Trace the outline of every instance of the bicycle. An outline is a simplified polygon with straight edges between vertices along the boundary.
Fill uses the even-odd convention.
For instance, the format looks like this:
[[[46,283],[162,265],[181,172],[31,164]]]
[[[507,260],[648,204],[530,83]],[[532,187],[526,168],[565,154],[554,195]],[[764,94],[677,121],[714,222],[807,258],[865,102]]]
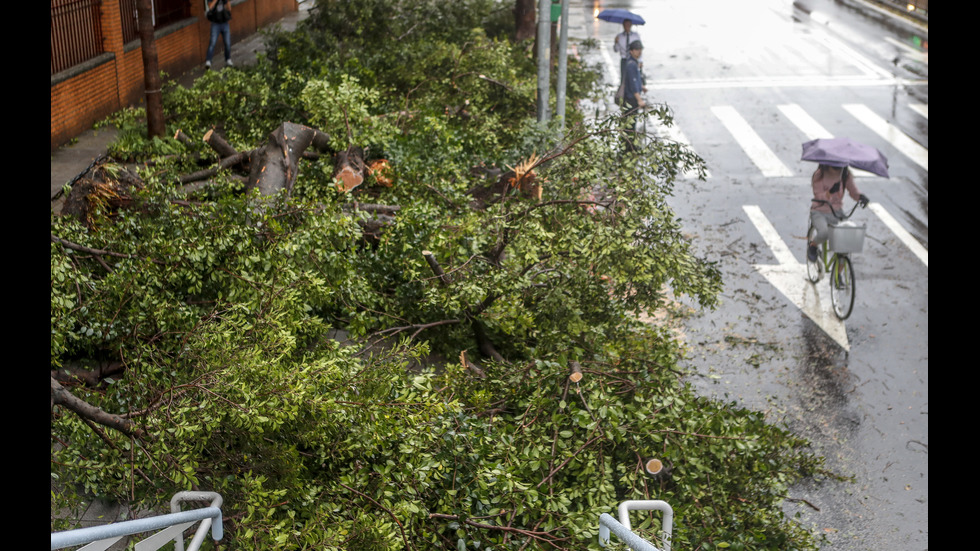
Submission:
[[[807,276],[810,282],[817,283],[825,270],[830,275],[831,300],[835,315],[841,320],[847,319],[851,314],[854,302],[856,281],[849,253],[861,252],[866,229],[864,225],[858,225],[849,221],[859,204],[866,208],[867,202],[857,202],[846,216],[830,206],[831,210],[839,222],[829,225],[830,236],[821,245],[821,249],[816,260],[812,262],[807,254],[806,263]],[[808,226],[807,237],[807,244],[812,243],[816,230],[811,221]],[[812,199],[813,202],[831,204],[824,200]]]

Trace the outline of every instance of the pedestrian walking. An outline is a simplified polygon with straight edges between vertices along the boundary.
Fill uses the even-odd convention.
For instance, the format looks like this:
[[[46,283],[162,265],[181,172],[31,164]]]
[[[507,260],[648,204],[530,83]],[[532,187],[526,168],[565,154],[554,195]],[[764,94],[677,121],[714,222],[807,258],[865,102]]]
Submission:
[[[619,53],[621,60],[621,79],[625,75],[626,65],[630,58],[629,46],[634,41],[641,40],[639,33],[632,29],[633,23],[630,19],[626,19],[622,22],[623,26],[623,32],[619,33],[615,38],[613,48],[615,52]]]
[[[215,48],[219,35],[223,38],[225,65],[230,67],[234,66],[231,57],[231,44],[230,21],[232,17],[230,0],[205,0],[206,8],[206,17],[211,23],[209,44],[206,57],[205,68],[210,69]]]
[[[635,40],[629,46],[630,58],[627,62],[623,77],[623,102],[622,106],[625,126],[627,147],[631,152],[636,150],[634,141],[639,115],[639,109],[647,105],[641,94],[646,90],[642,82],[638,61],[643,51],[643,43],[639,40]]]
[[[633,30],[633,21],[629,19],[624,19],[622,23],[623,25],[623,32],[619,33],[615,38],[613,48],[621,57],[621,84],[617,94],[617,101],[622,101],[624,88],[623,85],[626,75],[626,67],[631,58],[629,46],[634,42],[641,40],[639,33]],[[637,61],[641,82],[643,81],[642,70],[642,55]]]

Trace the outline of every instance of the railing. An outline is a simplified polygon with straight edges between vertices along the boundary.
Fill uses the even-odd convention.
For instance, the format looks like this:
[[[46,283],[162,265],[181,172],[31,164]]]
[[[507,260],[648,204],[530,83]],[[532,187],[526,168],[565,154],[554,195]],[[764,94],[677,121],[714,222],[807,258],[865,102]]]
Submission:
[[[52,0],[51,7],[51,71],[52,75],[100,55],[104,52],[101,22],[101,0]]]
[[[651,543],[632,531],[629,516],[629,510],[658,510],[663,512],[662,529],[664,546],[663,551],[670,551],[670,541],[672,536],[673,510],[666,502],[658,500],[629,500],[621,503],[618,508],[619,521],[607,513],[600,514],[599,544],[605,547],[609,541],[611,532],[624,542],[634,551],[661,551]]]
[[[214,541],[222,539],[223,533],[221,505],[223,500],[219,494],[212,492],[180,492],[171,499],[171,514],[164,515],[60,532],[51,533],[51,550],[61,549],[78,545],[89,544],[77,551],[103,551],[126,536],[158,530],[160,531],[134,545],[137,551],[155,551],[175,541],[175,551],[184,551],[183,531],[197,522],[201,524],[186,551],[198,551],[209,531]],[[207,501],[211,500],[211,506],[188,511],[180,512],[180,503],[184,501]]]
[[[191,16],[192,12],[191,6],[192,2],[185,0],[151,0],[151,21],[155,30]],[[120,14],[123,37],[123,42],[126,43],[139,38],[138,21],[136,6],[136,0],[120,0]],[[205,10],[201,7],[201,14]]]

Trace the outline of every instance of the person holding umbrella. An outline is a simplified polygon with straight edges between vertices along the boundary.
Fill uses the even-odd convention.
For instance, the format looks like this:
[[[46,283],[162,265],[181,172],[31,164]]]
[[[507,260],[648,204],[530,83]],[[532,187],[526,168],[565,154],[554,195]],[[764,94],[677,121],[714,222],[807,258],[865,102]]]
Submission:
[[[612,8],[602,10],[596,17],[600,20],[615,23],[621,23],[624,30],[615,37],[613,48],[621,57],[621,77],[620,86],[616,94],[616,104],[622,104],[624,88],[623,84],[626,76],[626,67],[631,58],[629,50],[629,45],[640,39],[639,33],[633,30],[633,26],[644,25],[645,21],[643,17],[625,9]],[[637,60],[641,81],[645,84],[642,73],[642,61]]]
[[[869,198],[860,192],[854,182],[853,176],[848,169],[852,167],[867,171],[888,179],[888,160],[877,148],[846,138],[820,138],[803,143],[802,148],[801,160],[816,162],[818,166],[811,178],[813,199],[827,201],[831,204],[811,202],[811,223],[817,231],[815,239],[808,241],[807,258],[811,261],[817,261],[817,246],[829,238],[828,224],[837,222],[831,207],[839,212],[843,209],[843,197],[845,189],[854,200],[860,202],[862,207],[866,207],[869,202]]]
[[[811,202],[810,219],[816,232],[808,243],[807,258],[812,262],[816,261],[818,256],[818,246],[828,239],[829,235],[828,225],[838,221],[831,208],[839,212],[843,210],[843,203],[844,189],[856,201],[864,207],[869,203],[868,197],[860,193],[847,166],[839,167],[821,163],[814,172],[811,179],[813,199],[826,201],[830,204],[815,201]]]
[[[640,34],[632,29],[633,23],[633,19],[625,19],[622,21],[623,27],[623,32],[619,33],[615,38],[613,49],[621,56],[621,81],[625,78],[626,72],[626,66],[631,58],[629,47],[634,41],[641,40]],[[637,58],[638,67],[642,72],[642,61]]]

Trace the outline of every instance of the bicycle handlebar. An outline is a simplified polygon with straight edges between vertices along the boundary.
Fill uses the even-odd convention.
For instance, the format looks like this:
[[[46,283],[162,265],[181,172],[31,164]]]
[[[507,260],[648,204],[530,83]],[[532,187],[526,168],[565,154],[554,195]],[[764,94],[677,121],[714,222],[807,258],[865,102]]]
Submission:
[[[843,211],[837,211],[829,201],[814,198],[810,200],[813,202],[827,204],[830,208],[835,217],[841,220],[845,220],[851,217],[858,206],[862,206],[862,208],[866,208],[866,204],[862,205],[860,201],[856,202],[850,211],[846,216],[843,216]]]

